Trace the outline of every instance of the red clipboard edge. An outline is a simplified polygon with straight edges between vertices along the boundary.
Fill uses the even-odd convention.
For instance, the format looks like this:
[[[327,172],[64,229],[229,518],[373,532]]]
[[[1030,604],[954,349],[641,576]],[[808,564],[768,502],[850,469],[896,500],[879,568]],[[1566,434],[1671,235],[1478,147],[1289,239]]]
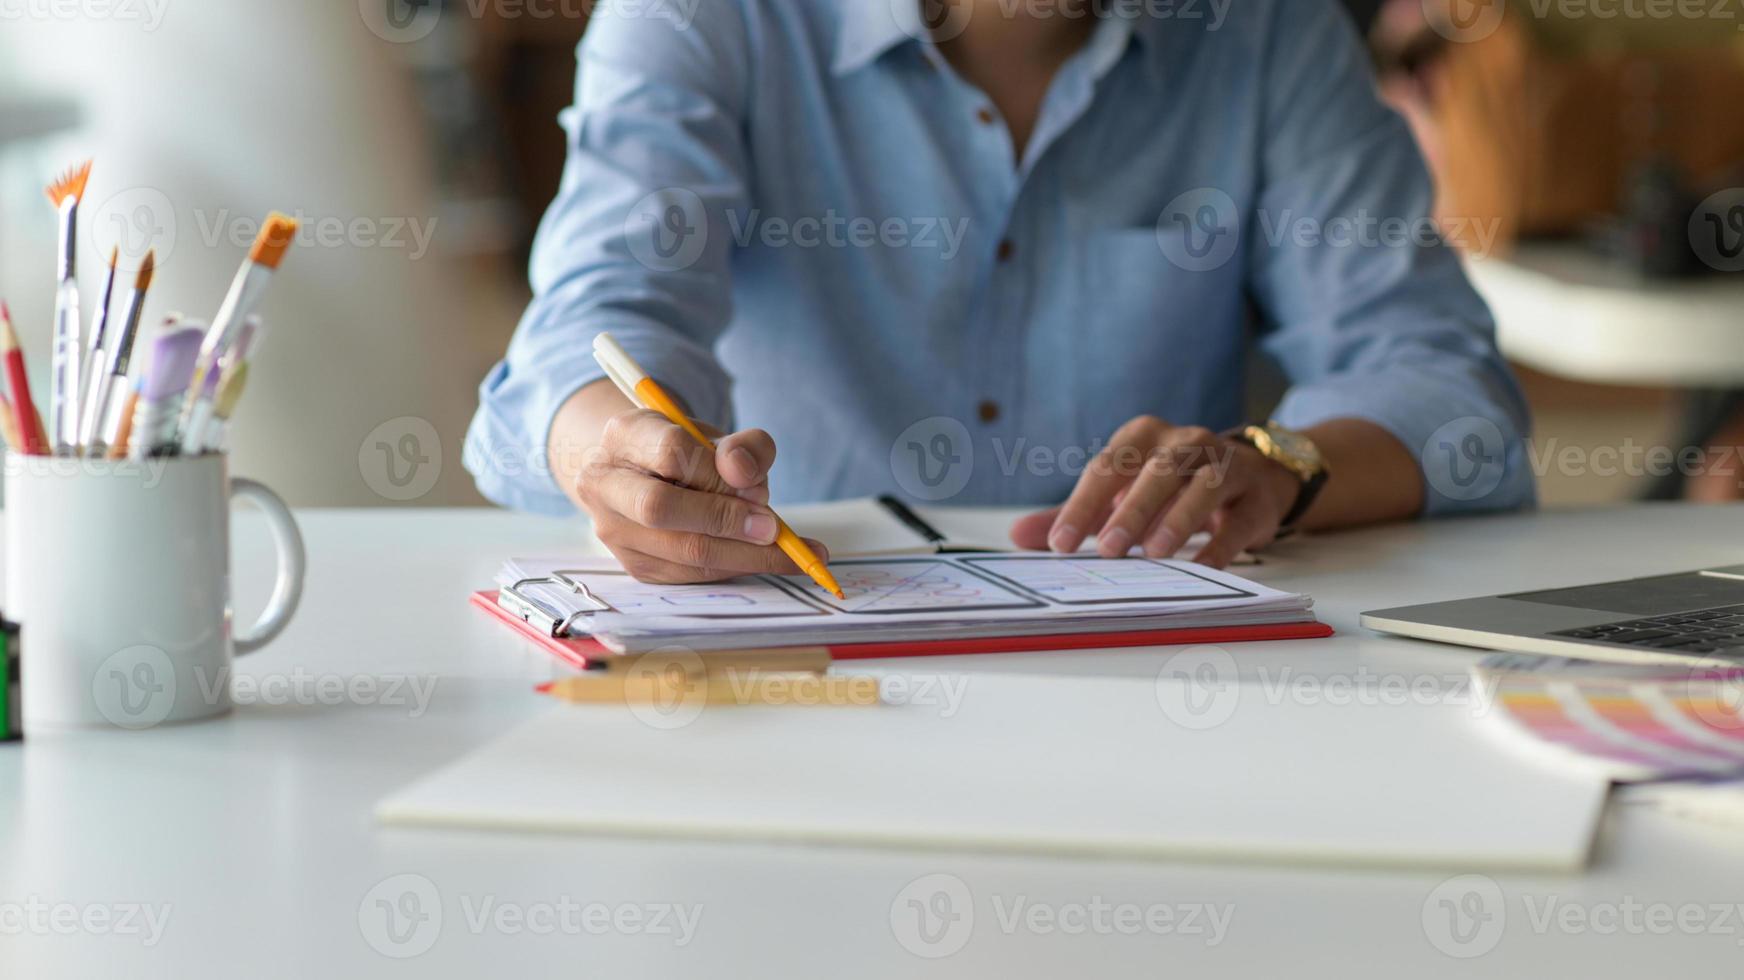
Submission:
[[[870,643],[829,646],[833,659],[850,660],[1120,648],[1146,646],[1178,646],[1330,638],[1336,633],[1330,626],[1313,620],[1300,623],[1233,627],[931,641],[922,643]],[[548,636],[498,606],[496,589],[473,593],[470,601],[565,662],[582,670],[614,655],[593,639],[567,639]]]

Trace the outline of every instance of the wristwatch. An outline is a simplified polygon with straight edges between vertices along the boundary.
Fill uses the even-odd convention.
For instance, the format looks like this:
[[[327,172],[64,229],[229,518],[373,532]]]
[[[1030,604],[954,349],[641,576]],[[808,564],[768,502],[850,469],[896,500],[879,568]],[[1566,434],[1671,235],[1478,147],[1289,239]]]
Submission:
[[[1252,425],[1228,433],[1230,438],[1250,445],[1268,459],[1283,466],[1301,480],[1302,487],[1295,503],[1282,521],[1280,534],[1291,532],[1308,511],[1326,485],[1330,475],[1320,451],[1313,441],[1303,434],[1284,427],[1273,421],[1262,426]]]

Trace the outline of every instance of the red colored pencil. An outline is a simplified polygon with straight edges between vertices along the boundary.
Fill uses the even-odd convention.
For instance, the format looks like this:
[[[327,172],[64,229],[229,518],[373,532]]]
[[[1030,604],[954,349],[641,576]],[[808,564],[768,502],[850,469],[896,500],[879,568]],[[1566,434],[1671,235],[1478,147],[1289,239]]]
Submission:
[[[24,443],[23,452],[28,455],[48,455],[48,446],[38,413],[32,399],[23,355],[11,320],[9,308],[0,300],[0,356],[3,360],[9,397]]]

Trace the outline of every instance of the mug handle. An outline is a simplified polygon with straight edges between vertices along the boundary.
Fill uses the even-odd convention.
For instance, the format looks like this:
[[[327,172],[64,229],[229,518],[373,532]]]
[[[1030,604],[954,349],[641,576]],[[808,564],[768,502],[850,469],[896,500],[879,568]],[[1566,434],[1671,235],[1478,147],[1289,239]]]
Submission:
[[[300,603],[306,570],[306,552],[300,531],[287,506],[277,494],[261,483],[244,478],[233,478],[231,482],[231,498],[245,497],[251,499],[267,518],[277,547],[277,578],[266,608],[256,623],[244,634],[233,638],[235,655],[242,655],[259,650],[276,637],[286,626]]]

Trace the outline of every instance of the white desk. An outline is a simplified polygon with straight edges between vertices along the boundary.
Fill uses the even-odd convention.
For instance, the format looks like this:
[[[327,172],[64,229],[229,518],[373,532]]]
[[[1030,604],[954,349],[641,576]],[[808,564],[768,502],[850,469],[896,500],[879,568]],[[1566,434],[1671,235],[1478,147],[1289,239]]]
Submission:
[[[1499,345],[1509,358],[1551,374],[1591,383],[1680,387],[1729,387],[1744,384],[1744,347],[1737,339],[1744,322],[1744,275],[1715,275],[1684,281],[1646,281],[1583,249],[1564,245],[1526,244],[1510,257],[1468,261],[1467,268],[1474,285],[1488,302],[1497,321]]]
[[[412,675],[435,689],[420,717],[409,702],[255,705],[214,723],[136,733],[92,733],[0,747],[0,901],[110,910],[125,902],[170,908],[157,945],[138,935],[0,933],[0,975],[9,978],[527,976],[818,977],[1459,976],[1476,968],[1497,976],[1734,975],[1744,958],[1744,919],[1706,920],[1719,934],[1596,934],[1563,928],[1556,902],[1605,920],[1607,907],[1744,902],[1744,837],[1633,806],[1612,807],[1589,873],[1569,878],[1497,876],[1505,927],[1495,948],[1471,962],[1446,956],[1429,934],[1448,946],[1441,875],[641,842],[378,829],[369,816],[377,798],[542,709],[529,684],[555,674],[553,664],[465,604],[504,555],[565,551],[582,538],[575,525],[481,511],[303,512],[312,559],[306,605],[285,637],[238,666],[247,679]],[[1744,511],[1644,507],[1411,526],[1290,544],[1254,577],[1317,595],[1321,616],[1343,632],[1336,640],[1231,647],[1244,672],[1370,684],[1377,677],[1416,679],[1461,698],[1469,653],[1364,634],[1355,625],[1362,608],[1739,561]],[[486,900],[518,909],[564,900],[619,909],[668,903],[702,910],[691,942],[637,932],[533,935],[470,921]],[[1225,937],[1047,932],[1009,918],[1019,899],[1069,913],[1074,906],[1208,905],[1233,910]],[[380,882],[402,873],[423,876],[439,894],[442,922],[431,949],[414,959],[390,959],[370,947],[358,911]],[[892,903],[917,877],[951,874],[972,896],[972,926],[960,951],[934,961],[916,956],[892,932]],[[953,659],[925,669],[1090,672],[1154,678],[1169,651],[1139,650]],[[269,560],[264,528],[244,521],[235,550],[247,609],[258,608]]]

